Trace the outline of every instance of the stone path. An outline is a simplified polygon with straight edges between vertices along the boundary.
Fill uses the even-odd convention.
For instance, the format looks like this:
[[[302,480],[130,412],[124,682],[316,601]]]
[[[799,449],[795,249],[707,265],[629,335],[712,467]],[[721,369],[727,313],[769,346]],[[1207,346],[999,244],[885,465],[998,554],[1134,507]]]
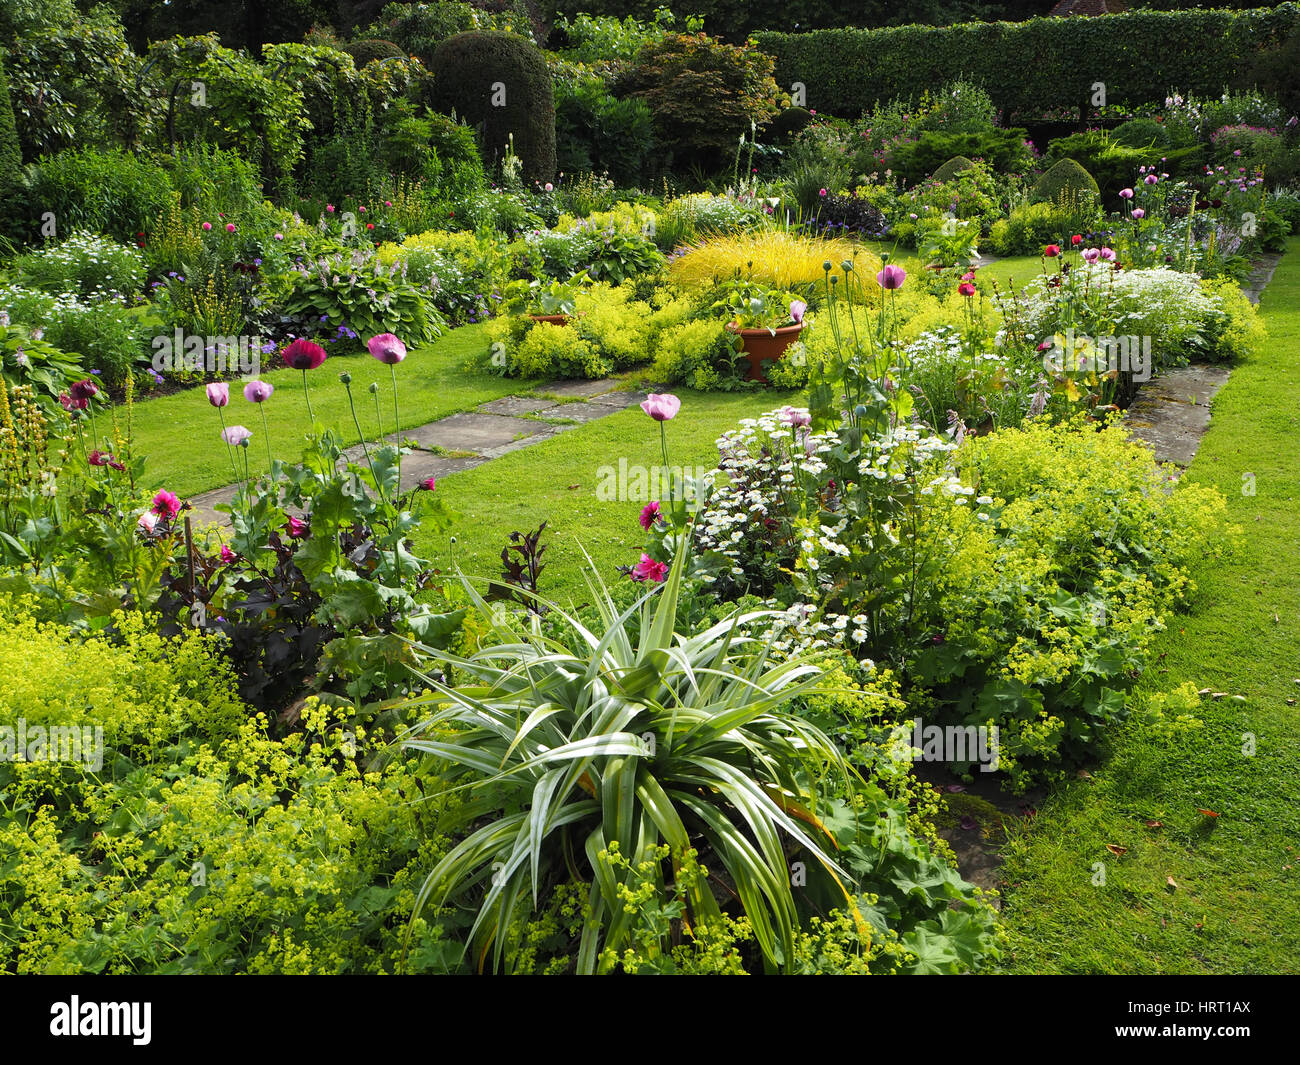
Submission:
[[[402,459],[402,487],[405,491],[429,477],[442,478],[475,467],[507,453],[533,445],[565,431],[623,410],[645,398],[646,393],[627,389],[624,381],[610,379],[595,381],[565,381],[547,385],[526,394],[505,397],[481,405],[473,412],[460,413],[385,437],[389,442],[413,440],[415,447]],[[211,523],[225,524],[228,516],[212,508],[235,498],[236,486],[226,486],[191,497],[193,523],[199,527]],[[351,462],[364,463],[363,449],[358,443],[344,451]]]
[[[1166,371],[1143,385],[1137,397],[1126,413],[1125,422],[1133,435],[1152,446],[1157,462],[1174,464],[1184,470],[1189,465],[1210,422],[1213,397],[1228,379],[1230,370],[1222,365],[1194,363],[1187,366]],[[1280,253],[1263,253],[1241,288],[1253,304],[1257,303],[1281,259]]]

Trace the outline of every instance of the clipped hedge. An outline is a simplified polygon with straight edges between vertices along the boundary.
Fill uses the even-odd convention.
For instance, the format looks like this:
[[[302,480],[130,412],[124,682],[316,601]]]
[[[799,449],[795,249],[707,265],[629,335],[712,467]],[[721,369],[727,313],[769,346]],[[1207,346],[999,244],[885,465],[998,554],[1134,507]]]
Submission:
[[[1229,86],[1237,71],[1249,66],[1260,49],[1277,45],[1300,25],[1300,5],[1285,3],[1272,8],[1245,10],[1138,11],[1096,18],[1037,18],[1021,23],[967,23],[948,27],[906,26],[873,30],[831,29],[799,34],[764,32],[753,35],[757,45],[776,59],[776,80],[784,92],[797,82],[806,86],[807,106],[820,112],[850,117],[896,96],[915,96],[958,75],[984,87],[1004,116],[1088,105],[1096,82],[1104,82],[1108,105],[1163,100],[1170,88],[1203,96],[1217,96]]]
[[[17,181],[22,162],[22,158],[8,86],[1,54],[0,57],[0,192]]]
[[[522,160],[525,179],[545,182],[554,179],[556,168],[555,113],[553,82],[541,50],[521,38],[502,33],[469,31],[449,38],[436,47],[433,58],[435,100],[439,111],[452,112],[481,133],[484,161],[495,165],[504,155],[512,135],[514,151]]]

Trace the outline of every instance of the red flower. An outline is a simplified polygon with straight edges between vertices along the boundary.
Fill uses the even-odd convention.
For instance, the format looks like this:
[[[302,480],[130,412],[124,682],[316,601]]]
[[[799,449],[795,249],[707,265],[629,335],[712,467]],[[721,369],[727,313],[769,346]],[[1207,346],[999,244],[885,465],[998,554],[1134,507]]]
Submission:
[[[431,492],[435,490],[436,486],[436,477],[431,476],[421,481],[420,480],[418,487]]]
[[[1083,239],[1082,235],[1076,235],[1071,236],[1071,242],[1072,246],[1076,246],[1082,243]]]
[[[74,402],[79,401],[88,401],[98,394],[99,389],[96,383],[92,379],[88,378],[71,384],[70,391],[71,398]]]
[[[976,293],[976,286],[967,282],[959,285],[957,290],[959,294],[968,298],[973,297]]]
[[[1059,246],[1055,244],[1049,244],[1044,248],[1043,255],[1045,257],[1055,257],[1059,255],[1061,250]]]
[[[325,361],[327,356],[323,347],[311,341],[300,338],[289,344],[282,353],[283,361],[291,368],[304,371],[317,368]]]

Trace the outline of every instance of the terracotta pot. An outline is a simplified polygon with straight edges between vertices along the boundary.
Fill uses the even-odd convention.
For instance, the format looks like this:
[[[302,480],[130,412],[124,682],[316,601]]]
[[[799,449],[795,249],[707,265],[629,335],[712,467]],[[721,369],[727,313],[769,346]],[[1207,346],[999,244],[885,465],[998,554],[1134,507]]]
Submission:
[[[769,360],[774,362],[782,359],[788,347],[797,339],[804,325],[799,323],[779,328],[773,332],[767,329],[740,328],[734,321],[727,324],[726,329],[742,339],[743,353],[749,364],[748,381],[767,381],[762,362]]]
[[[554,314],[552,315],[528,315],[534,322],[545,323],[561,326],[567,325],[571,317],[566,314]]]

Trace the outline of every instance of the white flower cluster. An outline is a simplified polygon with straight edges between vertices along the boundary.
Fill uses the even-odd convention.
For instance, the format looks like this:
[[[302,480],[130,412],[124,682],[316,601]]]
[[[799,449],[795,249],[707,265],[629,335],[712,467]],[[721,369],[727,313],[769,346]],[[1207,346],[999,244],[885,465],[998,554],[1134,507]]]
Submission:
[[[55,285],[65,289],[72,289],[93,301],[112,299],[121,300],[124,293],[134,293],[143,287],[146,274],[143,255],[138,248],[118,243],[105,236],[79,231],[73,233],[61,243],[48,245],[20,258],[17,263],[20,274],[29,286],[51,292]]]

